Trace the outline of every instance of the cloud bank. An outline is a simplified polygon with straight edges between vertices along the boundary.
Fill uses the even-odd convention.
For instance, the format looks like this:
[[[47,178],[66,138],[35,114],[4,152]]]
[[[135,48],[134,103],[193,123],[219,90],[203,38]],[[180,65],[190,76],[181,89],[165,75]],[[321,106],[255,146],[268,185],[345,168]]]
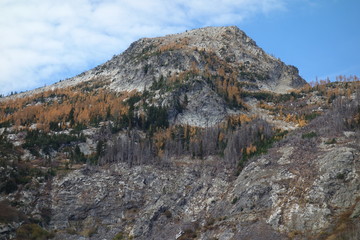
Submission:
[[[27,90],[53,83],[64,78],[73,76],[107,60],[113,55],[122,52],[132,42],[141,37],[150,37],[179,32],[189,29],[206,26],[229,25],[235,25],[258,14],[264,14],[285,9],[285,0],[181,0],[168,1],[164,0],[55,0],[51,1],[43,0],[1,0],[0,5],[1,12],[0,21],[0,32],[2,37],[0,41],[0,94],[7,94],[11,91],[20,91]]]

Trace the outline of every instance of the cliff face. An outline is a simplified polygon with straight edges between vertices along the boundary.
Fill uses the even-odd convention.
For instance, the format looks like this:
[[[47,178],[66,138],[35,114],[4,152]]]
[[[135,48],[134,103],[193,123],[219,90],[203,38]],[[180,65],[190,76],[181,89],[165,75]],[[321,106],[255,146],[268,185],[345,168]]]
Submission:
[[[298,135],[281,142],[267,154],[255,159],[244,168],[238,176],[234,176],[234,172],[220,164],[218,157],[211,157],[201,160],[187,157],[170,159],[166,162],[156,165],[144,165],[132,167],[124,163],[113,164],[102,167],[86,167],[73,171],[65,176],[58,176],[53,179],[50,190],[44,187],[37,197],[28,202],[36,205],[33,209],[49,209],[51,215],[48,229],[57,231],[55,239],[114,239],[115,235],[137,239],[275,239],[318,239],[329,229],[336,228],[359,217],[359,149],[353,136],[338,138],[342,143],[329,145],[322,143],[318,145],[317,140],[304,140]],[[26,199],[34,193],[24,190],[17,198]],[[48,196],[46,203],[38,196]]]

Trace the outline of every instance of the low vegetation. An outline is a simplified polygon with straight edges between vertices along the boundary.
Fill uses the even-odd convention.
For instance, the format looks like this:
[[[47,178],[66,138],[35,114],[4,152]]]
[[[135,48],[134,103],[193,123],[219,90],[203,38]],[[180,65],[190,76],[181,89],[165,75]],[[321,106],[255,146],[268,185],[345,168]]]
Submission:
[[[35,224],[25,224],[21,226],[16,230],[16,236],[15,240],[43,240],[52,239],[54,236],[54,234],[47,231],[40,227],[39,225]]]

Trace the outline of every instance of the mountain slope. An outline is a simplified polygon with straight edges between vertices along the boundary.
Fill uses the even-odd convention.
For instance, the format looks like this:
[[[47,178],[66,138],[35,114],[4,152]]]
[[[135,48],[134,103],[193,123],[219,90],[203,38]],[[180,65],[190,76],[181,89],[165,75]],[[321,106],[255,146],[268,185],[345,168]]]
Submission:
[[[359,223],[359,175],[360,97],[358,77],[342,78],[343,82],[330,83],[326,81],[310,86],[299,76],[297,70],[266,54],[237,27],[217,27],[193,30],[184,33],[149,39],[141,39],[130,46],[128,50],[90,71],[47,87],[2,99],[0,105],[0,239],[139,239],[356,239]]]
[[[59,82],[53,85],[18,95],[19,97],[55,89],[81,85],[83,89],[93,85],[115,92],[150,91],[151,99],[146,99],[149,104],[174,107],[174,100],[182,102],[187,97],[187,108],[181,112],[175,110],[169,111],[171,123],[186,124],[197,126],[212,126],[226,119],[227,116],[241,113],[237,110],[245,110],[244,97],[252,92],[267,91],[278,93],[284,93],[302,86],[307,83],[298,75],[298,71],[295,67],[286,65],[279,60],[267,54],[260,48],[243,32],[236,27],[209,27],[188,31],[183,33],[156,38],[147,38],[136,41],[123,53],[114,57],[107,62],[93,69],[73,78]]]
[[[295,67],[286,65],[279,60],[267,54],[250,38],[243,32],[236,27],[209,27],[193,30],[178,34],[155,38],[145,38],[132,43],[130,47],[123,53],[114,57],[107,62],[89,71],[85,72],[80,75],[45,88],[39,90],[46,90],[55,87],[61,87],[72,86],[81,82],[101,78],[111,81],[109,88],[118,91],[130,91],[134,89],[141,91],[146,87],[151,85],[154,77],[158,79],[161,75],[165,77],[176,75],[192,68],[196,68],[201,71],[209,71],[211,75],[215,73],[220,69],[231,71],[233,74],[237,74],[236,79],[239,81],[248,81],[257,83],[260,89],[284,93],[288,90],[303,86],[306,82],[298,75],[298,71]]]
[[[115,57],[110,61],[96,69],[96,74],[102,75],[106,77],[111,77],[112,83],[109,87],[118,91],[134,89],[143,90],[145,86],[151,86],[153,75],[156,79],[161,76],[175,76],[186,70],[194,68],[201,72],[207,72],[212,75],[217,73],[220,69],[236,75],[236,80],[255,82],[262,89],[283,92],[298,87],[302,86],[306,83],[298,76],[298,72],[296,68],[291,66],[287,66],[280,61],[268,55],[252,40],[243,32],[236,27],[207,27],[209,28],[198,29],[179,34],[171,35],[159,38],[147,39],[141,39],[133,44],[121,55]],[[111,71],[117,69],[118,73],[112,76]],[[103,67],[108,71],[101,71]],[[130,72],[129,69],[135,69]]]

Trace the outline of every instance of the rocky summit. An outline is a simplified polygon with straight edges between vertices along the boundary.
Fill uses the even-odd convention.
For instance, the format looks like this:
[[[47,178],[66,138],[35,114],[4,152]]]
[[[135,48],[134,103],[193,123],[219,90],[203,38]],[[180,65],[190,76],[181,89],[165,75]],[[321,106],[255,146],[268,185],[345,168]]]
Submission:
[[[356,76],[340,76],[338,82],[322,81],[309,85],[299,75],[298,70],[265,53],[254,41],[236,27],[208,27],[156,38],[144,38],[133,43],[126,51],[97,67],[72,78],[41,88],[0,99],[0,239],[106,239],[110,240],[131,239],[219,239],[223,240],[254,239],[359,239],[360,195],[360,141],[360,83]]]
[[[91,82],[93,84],[100,83],[103,88],[118,92],[131,91],[158,90],[155,97],[158,105],[170,105],[173,99],[184,99],[185,94],[188,98],[188,105],[186,111],[179,113],[173,112],[170,120],[175,123],[202,126],[212,126],[224,120],[230,114],[234,114],[228,103],[233,100],[234,95],[240,96],[240,92],[255,91],[267,91],[279,93],[286,93],[290,90],[303,86],[306,82],[299,75],[298,69],[292,66],[288,66],[278,59],[265,53],[256,43],[243,32],[236,27],[206,27],[208,28],[197,29],[178,34],[155,38],[144,38],[133,43],[124,53],[115,56],[109,61],[75,77],[50,86],[25,93],[20,96],[36,93],[57,88],[62,88]],[[224,97],[222,92],[227,92],[230,86],[232,89],[230,95]],[[167,85],[167,90],[161,85]]]
[[[256,83],[257,88],[281,93],[285,93],[289,90],[303,86],[306,82],[300,77],[296,67],[285,64],[278,59],[265,53],[254,41],[238,28],[232,27],[209,27],[187,31],[182,33],[153,38],[144,38],[132,43],[126,51],[119,55],[115,55],[111,60],[75,77],[44,88],[38,89],[37,91],[59,87],[72,86],[82,82],[93,80],[109,80],[108,88],[117,91],[130,91],[135,89],[141,91],[152,85],[154,78],[175,76],[181,73],[195,68],[200,71],[213,74],[221,69],[236,74],[236,79],[241,82],[249,82]]]

